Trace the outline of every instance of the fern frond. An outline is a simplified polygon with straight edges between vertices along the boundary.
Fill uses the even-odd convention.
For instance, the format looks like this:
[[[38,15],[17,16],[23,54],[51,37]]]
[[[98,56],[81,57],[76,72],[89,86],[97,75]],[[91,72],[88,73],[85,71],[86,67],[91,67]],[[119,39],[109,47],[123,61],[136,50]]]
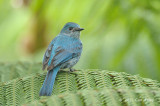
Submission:
[[[18,62],[14,63],[0,63],[0,74],[1,72],[0,77],[0,81],[2,82],[11,80],[22,77],[26,76],[30,74],[37,73],[42,71],[41,68],[41,63],[25,62]]]
[[[120,87],[127,88],[130,86],[130,82],[128,81],[126,77],[128,74],[124,73],[117,73],[112,72],[108,73],[112,78],[113,85],[116,87]]]
[[[55,95],[53,96],[49,98],[48,98],[46,102],[47,106],[64,106],[64,103],[61,98]]]
[[[88,91],[90,90],[83,90],[85,91],[81,92],[81,94],[83,98],[85,106],[102,106],[102,102],[100,101],[100,97],[97,92],[96,92],[92,90]]]
[[[144,84],[150,87],[154,87],[152,88],[156,87],[154,88],[160,87],[160,83],[158,83],[158,81],[146,78],[143,78],[144,82]]]
[[[122,101],[124,105],[125,104],[128,106],[140,106],[140,102],[142,102],[138,100],[138,96],[135,92],[134,89],[118,89],[119,94],[120,93],[122,100],[121,98],[121,103]]]
[[[70,92],[68,91],[73,92],[77,91],[77,85],[75,75],[67,72],[61,72],[63,73],[59,72],[61,73],[57,75],[56,81],[60,89],[59,90],[60,93],[66,92]]]
[[[134,87],[146,87],[148,85],[145,84],[143,79],[137,75],[133,75],[135,76],[128,76],[128,78],[131,82]]]
[[[104,70],[81,70],[69,73],[68,72],[60,71],[57,76],[54,85],[52,95],[54,96],[43,98],[39,98],[39,91],[46,76],[46,72],[41,72],[40,68],[41,64],[37,63],[33,64],[27,63],[28,64],[22,63],[16,63],[14,64],[0,64],[0,72],[2,72],[0,78],[4,81],[0,83],[0,105],[19,105],[28,103],[34,105],[72,105],[90,105],[94,104],[99,105],[110,105],[114,106],[119,105],[155,105],[160,104],[160,83],[157,81],[141,77],[136,75],[132,75],[122,72],[116,72]],[[8,75],[3,71],[6,67],[7,73],[11,73],[8,71],[16,72],[11,75],[11,80]],[[147,98],[155,100],[153,102],[149,101],[144,101],[148,99]],[[33,72],[34,74],[27,76],[25,76]],[[6,80],[10,80],[11,81],[3,82]],[[17,77],[23,76],[21,79]],[[23,67],[26,72],[23,72]]]
[[[149,89],[145,88],[141,89],[135,89],[136,93],[137,93],[139,98],[144,105],[149,106],[158,106],[158,104],[155,99],[154,96],[153,91]]]
[[[153,91],[152,91],[154,95],[154,97],[158,104],[160,104],[160,90],[155,90]]]
[[[0,83],[0,106],[4,106],[5,104],[5,97],[4,88],[4,84],[2,83]]]
[[[121,106],[122,99],[119,95],[117,91],[113,89],[109,89],[105,88],[107,89],[104,88],[103,89],[100,93],[100,98],[101,96],[104,105],[107,106],[105,105],[110,106]]]
[[[28,104],[24,104],[21,106],[44,106],[43,102],[42,104],[41,101],[35,100],[37,101],[34,101]]]
[[[104,89],[94,90],[81,90],[75,93],[68,93],[70,92],[60,94],[45,98],[46,100],[43,99],[43,98],[39,100],[39,104],[40,102],[48,106],[65,106],[63,105],[70,106],[91,106],[112,106],[125,106],[123,105],[132,106],[139,106],[143,105],[152,106],[158,106],[159,103],[152,97],[155,94],[152,92],[159,91],[159,89],[149,89],[145,88],[139,89],[135,89],[123,88],[125,89],[119,88],[115,89],[107,88],[102,88]],[[144,94],[147,96],[140,96],[138,95],[143,95]],[[147,95],[144,93],[148,91]],[[30,103],[29,104],[36,102],[34,101]],[[154,101],[150,101],[153,100],[154,99]]]
[[[65,103],[64,105],[69,106],[84,106],[81,98],[80,95],[71,93],[71,94],[64,96],[63,99]]]
[[[113,87],[112,80],[111,81],[111,76],[109,76],[107,72],[105,70],[101,71],[96,71],[91,74],[95,77],[94,78],[96,85],[97,88],[112,87]]]
[[[26,77],[22,79],[23,81],[23,87],[25,94],[26,101],[29,102],[33,101],[37,99],[39,99],[39,92],[41,85],[41,79],[40,81],[41,77],[38,73],[36,76],[32,76],[34,75],[27,77]]]
[[[78,71],[80,72],[76,72],[76,78],[78,85],[78,89],[89,89],[97,87],[96,86],[93,75],[92,76],[92,72],[88,71]]]
[[[14,106],[19,105],[23,102],[24,99],[25,101],[24,96],[23,88],[22,84],[23,86],[22,81],[21,79],[15,79],[17,80],[10,81],[5,83],[4,87],[5,97],[5,104],[9,106],[14,105]]]

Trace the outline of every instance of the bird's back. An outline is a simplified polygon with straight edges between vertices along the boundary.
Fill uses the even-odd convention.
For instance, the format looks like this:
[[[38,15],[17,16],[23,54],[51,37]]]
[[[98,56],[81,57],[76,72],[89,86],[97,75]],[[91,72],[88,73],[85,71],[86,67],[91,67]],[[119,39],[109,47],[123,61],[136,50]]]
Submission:
[[[76,52],[76,51],[80,52],[78,51],[82,50],[82,44],[80,40],[80,39],[72,37],[65,35],[61,35],[63,34],[59,35],[58,34],[56,41],[55,40],[55,45],[56,47],[59,46],[62,48],[67,50]]]

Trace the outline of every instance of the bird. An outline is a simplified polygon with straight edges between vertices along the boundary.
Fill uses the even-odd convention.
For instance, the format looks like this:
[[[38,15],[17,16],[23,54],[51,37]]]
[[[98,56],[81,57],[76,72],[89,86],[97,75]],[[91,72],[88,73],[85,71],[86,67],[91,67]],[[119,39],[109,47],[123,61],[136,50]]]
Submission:
[[[79,60],[81,56],[83,45],[82,47],[82,43],[80,39],[80,32],[85,29],[83,28],[81,28],[77,23],[71,22],[67,22],[69,23],[66,23],[60,32],[50,43],[43,57],[43,59],[42,66],[43,64],[42,70],[45,70],[47,67],[47,74],[44,81],[39,93],[39,96],[51,96],[55,80],[57,74],[60,69],[64,69],[68,68],[70,73],[70,71],[74,71],[72,68]]]

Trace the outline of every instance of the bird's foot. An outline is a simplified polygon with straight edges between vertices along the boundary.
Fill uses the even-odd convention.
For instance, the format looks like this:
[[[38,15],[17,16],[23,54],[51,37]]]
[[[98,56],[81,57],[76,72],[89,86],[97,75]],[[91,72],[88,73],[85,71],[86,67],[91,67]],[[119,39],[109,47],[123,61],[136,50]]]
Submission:
[[[75,70],[76,69],[72,69],[72,67],[69,72],[74,72]]]

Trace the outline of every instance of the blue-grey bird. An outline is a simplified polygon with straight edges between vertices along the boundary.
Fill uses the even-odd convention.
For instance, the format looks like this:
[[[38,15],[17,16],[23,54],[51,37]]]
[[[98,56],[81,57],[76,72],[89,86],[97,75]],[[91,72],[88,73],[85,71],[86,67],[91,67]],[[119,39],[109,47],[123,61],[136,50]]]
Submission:
[[[59,35],[54,38],[49,45],[44,55],[43,60],[43,71],[47,66],[47,69],[48,71],[42,86],[40,90],[39,96],[50,96],[52,93],[52,91],[56,76],[59,70],[62,69],[69,68],[71,72],[72,71],[72,67],[79,61],[81,55],[82,49],[82,44],[80,38],[80,31],[84,30],[83,28],[79,28],[81,27],[77,24],[72,22],[70,22],[65,25],[64,26],[61,31]]]

